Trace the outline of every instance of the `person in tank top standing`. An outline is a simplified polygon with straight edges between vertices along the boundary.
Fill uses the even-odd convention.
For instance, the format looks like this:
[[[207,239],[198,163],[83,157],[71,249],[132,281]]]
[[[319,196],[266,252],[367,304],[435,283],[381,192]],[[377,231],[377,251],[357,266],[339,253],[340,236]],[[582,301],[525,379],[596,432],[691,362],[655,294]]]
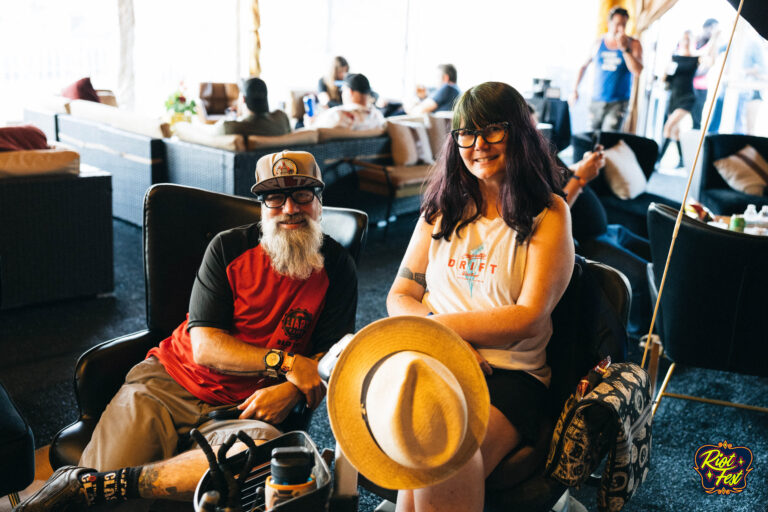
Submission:
[[[608,21],[608,30],[595,45],[589,57],[579,70],[572,94],[569,99],[570,106],[575,105],[579,98],[578,88],[588,66],[593,62],[596,66],[593,93],[590,108],[590,125],[592,130],[621,131],[621,126],[628,109],[632,86],[632,74],[638,75],[643,69],[642,56],[642,47],[639,41],[627,35],[625,31],[629,16],[628,10],[620,7],[616,7],[610,10]]]

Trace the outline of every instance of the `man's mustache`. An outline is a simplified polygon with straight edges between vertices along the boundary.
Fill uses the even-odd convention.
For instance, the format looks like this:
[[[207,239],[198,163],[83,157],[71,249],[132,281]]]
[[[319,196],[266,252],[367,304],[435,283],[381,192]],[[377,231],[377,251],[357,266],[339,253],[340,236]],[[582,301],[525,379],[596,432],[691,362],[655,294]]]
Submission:
[[[300,212],[293,214],[282,214],[274,219],[276,223],[294,223],[298,222],[305,221],[307,218],[306,214]]]

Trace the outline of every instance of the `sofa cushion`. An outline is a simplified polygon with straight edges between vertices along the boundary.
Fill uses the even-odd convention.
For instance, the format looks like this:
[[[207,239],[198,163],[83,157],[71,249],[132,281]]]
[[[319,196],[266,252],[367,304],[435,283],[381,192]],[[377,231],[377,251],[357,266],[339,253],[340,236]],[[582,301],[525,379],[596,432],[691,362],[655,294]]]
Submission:
[[[249,135],[247,139],[247,147],[249,151],[263,148],[274,147],[289,147],[299,145],[317,144],[319,140],[319,134],[318,130],[312,129],[306,129],[277,136]]]
[[[408,166],[387,166],[386,171],[393,188],[396,197],[403,197],[420,194],[424,183],[426,180],[432,167],[431,165],[410,165]],[[386,196],[390,195],[384,168],[363,167],[357,171],[360,189],[369,192]]]
[[[170,126],[161,119],[120,109],[112,106],[81,100],[72,100],[70,104],[70,111],[72,116],[106,124],[119,129],[144,135],[153,138],[171,137]]]
[[[99,96],[91,83],[90,77],[85,77],[63,88],[61,92],[62,96],[71,99],[76,99],[94,102],[100,102]]]
[[[183,122],[179,122],[174,125],[174,134],[181,140],[188,142],[230,151],[246,151],[246,145],[244,137],[238,134],[222,135],[214,134],[211,129],[211,125],[195,125],[191,123]]]
[[[7,151],[13,151],[35,149],[47,149],[48,145],[46,136],[42,130],[32,125],[24,125],[22,126],[0,127],[0,152]]]
[[[434,162],[427,132],[425,125],[421,122],[400,119],[396,120],[389,119],[387,130],[392,141],[392,155],[393,161],[396,166],[404,166],[413,165],[419,163],[426,164],[430,164]]]
[[[70,113],[69,105],[71,101],[70,99],[63,96],[57,96],[43,96],[33,104],[33,108],[35,108],[55,113],[68,114]]]
[[[605,151],[606,164],[603,172],[606,180],[613,193],[618,197],[622,199],[633,199],[644,192],[647,184],[646,176],[641,168],[633,151],[622,139],[617,144]]]
[[[365,130],[352,130],[344,128],[318,128],[319,142],[325,142],[330,140],[339,139],[377,137],[383,135],[387,132],[386,127],[380,128]]]
[[[664,204],[676,209],[680,209],[680,203],[661,196],[645,192],[638,195],[635,199],[629,200],[623,200],[612,194],[598,197],[603,205],[606,212],[608,224],[621,224],[637,235],[647,238],[647,214],[648,206],[653,202]]]
[[[743,193],[760,196],[765,195],[768,190],[768,163],[752,145],[747,145],[735,154],[715,161],[714,166],[729,186],[733,189]]]
[[[79,153],[70,150],[54,149],[37,149],[31,150],[0,152],[0,178],[38,175],[43,174],[79,174]]]
[[[427,115],[427,131],[432,152],[433,158],[437,159],[447,137],[450,133],[453,113],[449,111],[443,111],[441,112],[431,113]]]

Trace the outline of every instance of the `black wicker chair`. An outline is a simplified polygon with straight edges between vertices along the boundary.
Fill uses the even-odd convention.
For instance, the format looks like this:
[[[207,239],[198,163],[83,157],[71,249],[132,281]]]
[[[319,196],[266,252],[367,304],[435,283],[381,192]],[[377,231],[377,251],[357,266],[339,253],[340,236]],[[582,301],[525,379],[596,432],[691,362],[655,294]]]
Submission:
[[[756,204],[759,210],[761,205],[768,205],[768,197],[751,195],[732,189],[720,175],[714,165],[715,161],[736,153],[747,145],[753,146],[763,157],[768,159],[768,138],[738,134],[710,134],[705,137],[703,147],[699,200],[706,206],[718,214],[727,215],[744,212],[748,204]]]
[[[624,200],[614,195],[602,173],[587,185],[594,191],[606,209],[608,224],[621,224],[634,233],[647,238],[646,212],[650,203],[654,202],[668,205],[679,209],[679,203],[657,195],[645,192],[633,199]],[[632,149],[647,179],[649,179],[654,171],[658,152],[658,146],[654,140],[627,133],[615,132],[601,132],[600,143],[606,148],[610,148],[623,139],[628,146]],[[579,161],[585,152],[593,150],[593,134],[589,132],[573,135],[572,140],[574,161]]]
[[[178,185],[160,184],[148,189],[144,203],[144,258],[147,329],[105,342],[92,348],[80,357],[75,370],[75,392],[79,407],[79,419],[55,435],[50,448],[50,461],[53,468],[68,464],[76,464],[107,404],[122,384],[127,373],[133,365],[144,359],[149,349],[168,336],[186,316],[193,281],[208,243],[215,234],[229,228],[254,222],[260,218],[260,203],[254,200],[226,195]],[[324,207],[322,224],[324,232],[346,247],[356,262],[360,254],[367,230],[367,216],[361,211]],[[305,425],[310,415],[293,418],[293,427]]]
[[[111,176],[106,172],[82,169],[80,175],[44,175],[32,177],[0,179],[0,308],[4,309],[55,300],[107,293],[113,291],[113,228],[111,211]]]

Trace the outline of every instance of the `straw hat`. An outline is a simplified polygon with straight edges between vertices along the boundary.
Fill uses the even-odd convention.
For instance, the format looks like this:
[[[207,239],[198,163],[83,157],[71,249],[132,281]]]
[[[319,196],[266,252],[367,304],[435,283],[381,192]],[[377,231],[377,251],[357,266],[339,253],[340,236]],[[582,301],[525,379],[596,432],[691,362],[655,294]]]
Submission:
[[[474,356],[462,339],[452,330],[424,317],[403,316],[379,320],[367,326],[357,333],[340,355],[330,379],[327,402],[331,428],[343,452],[355,468],[378,486],[391,489],[412,489],[424,487],[445,480],[466,463],[479,447],[485,435],[489,416],[490,404],[488,389],[482,372]]]

